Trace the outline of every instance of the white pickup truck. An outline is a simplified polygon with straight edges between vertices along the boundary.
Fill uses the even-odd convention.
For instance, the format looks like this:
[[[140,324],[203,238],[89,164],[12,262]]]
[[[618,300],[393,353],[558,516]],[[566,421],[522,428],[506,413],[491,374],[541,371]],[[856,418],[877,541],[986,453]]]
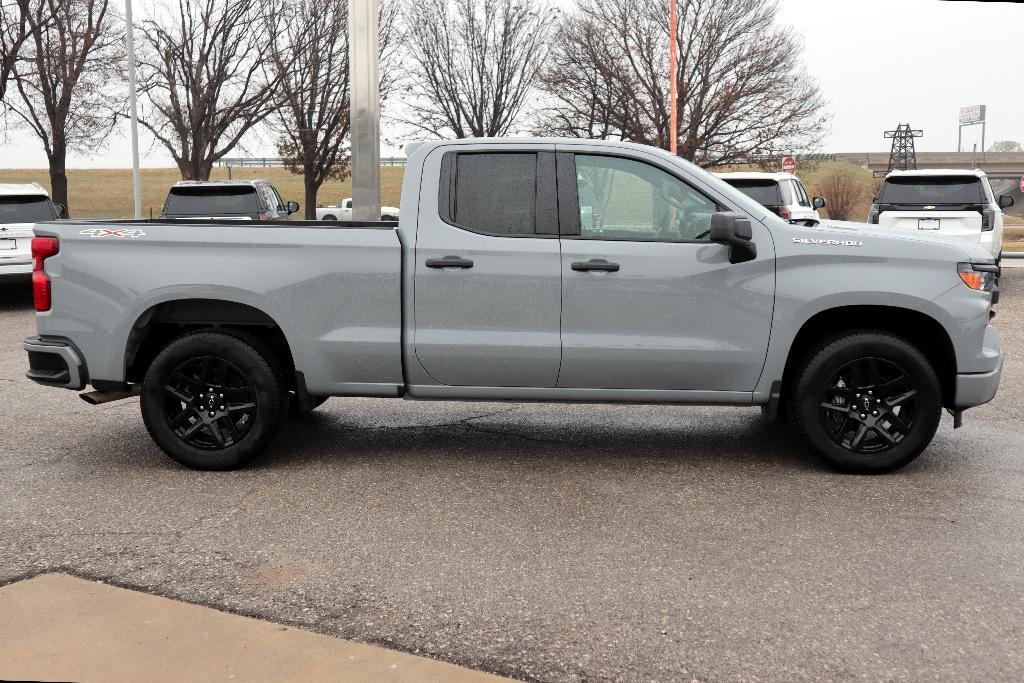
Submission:
[[[345,198],[339,205],[317,206],[315,210],[316,219],[324,221],[350,221],[352,218],[352,198]],[[399,208],[388,206],[381,206],[381,220],[388,221],[394,221],[399,219]]]

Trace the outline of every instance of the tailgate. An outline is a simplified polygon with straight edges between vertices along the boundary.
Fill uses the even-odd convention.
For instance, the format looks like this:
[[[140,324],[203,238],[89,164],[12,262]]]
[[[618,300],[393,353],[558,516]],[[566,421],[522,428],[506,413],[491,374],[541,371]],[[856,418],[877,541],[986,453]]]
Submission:
[[[879,227],[956,237],[976,243],[979,241],[982,230],[982,215],[976,211],[956,211],[923,210],[919,211],[883,211],[879,216]]]

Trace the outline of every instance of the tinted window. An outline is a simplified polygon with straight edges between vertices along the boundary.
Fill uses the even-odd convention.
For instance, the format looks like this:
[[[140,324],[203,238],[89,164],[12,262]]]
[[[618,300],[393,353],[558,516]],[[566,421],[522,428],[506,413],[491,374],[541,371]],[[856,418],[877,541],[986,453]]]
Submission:
[[[577,178],[581,236],[600,239],[621,239],[641,241],[681,241],[707,238],[712,214],[718,209],[715,203],[676,177],[652,165],[628,159],[605,156],[575,155]]]
[[[166,201],[164,211],[167,216],[207,216],[258,215],[261,211],[255,188],[248,186],[236,187],[178,187],[172,188]]]
[[[458,225],[477,232],[501,235],[535,234],[535,212],[537,192],[537,155],[533,153],[477,153],[455,155],[455,187],[451,218]]]
[[[723,178],[723,180],[755,201],[764,206],[779,206],[784,204],[780,195],[778,184],[773,180],[739,179],[735,179]]]
[[[36,196],[1,196],[0,201],[0,224],[19,223],[30,223],[53,220],[55,217],[50,200],[46,197]]]
[[[928,205],[985,203],[985,195],[979,178],[967,176],[911,176],[909,177],[894,177],[886,180],[879,194],[879,201],[883,203],[898,204],[915,204]]]

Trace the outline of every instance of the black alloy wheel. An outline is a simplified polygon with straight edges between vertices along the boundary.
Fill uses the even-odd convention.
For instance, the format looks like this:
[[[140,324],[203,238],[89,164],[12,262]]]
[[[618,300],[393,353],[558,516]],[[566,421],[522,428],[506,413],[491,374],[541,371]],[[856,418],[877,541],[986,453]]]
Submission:
[[[875,454],[891,449],[905,439],[914,427],[917,389],[912,379],[905,370],[892,361],[875,357],[866,357],[849,362],[834,373],[822,391],[819,416],[823,426],[834,443],[854,453]]]
[[[258,399],[250,379],[239,367],[224,358],[213,356],[203,356],[187,360],[173,370],[164,385],[165,398],[164,415],[172,432],[185,443],[198,449],[219,450],[235,445],[242,441],[258,416]]]
[[[861,473],[883,473],[899,468],[917,457],[930,443],[938,427],[943,402],[941,387],[935,370],[921,350],[902,338],[883,331],[864,330],[845,333],[827,339],[811,351],[796,369],[795,384],[783,390],[788,394],[789,414],[794,427],[816,455],[832,466],[843,471]]]
[[[255,458],[273,438],[285,417],[288,391],[282,389],[283,375],[277,358],[265,346],[236,332],[207,330],[185,334],[170,342],[151,363],[143,380],[140,404],[145,424],[154,441],[172,458],[183,464],[196,469],[221,470],[237,467]]]

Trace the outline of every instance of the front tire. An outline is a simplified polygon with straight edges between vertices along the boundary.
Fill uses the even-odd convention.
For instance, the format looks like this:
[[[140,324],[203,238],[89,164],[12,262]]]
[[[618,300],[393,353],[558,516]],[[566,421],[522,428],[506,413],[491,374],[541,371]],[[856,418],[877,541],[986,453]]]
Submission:
[[[809,355],[799,375],[790,405],[794,426],[813,452],[827,463],[842,471],[858,473],[882,473],[898,469],[916,458],[928,445],[936,432],[941,415],[942,395],[938,377],[926,357],[915,347],[903,339],[884,332],[864,331],[842,335],[827,342]]]
[[[276,433],[282,422],[282,393],[276,359],[234,335],[207,331],[186,334],[174,340],[159,353],[150,366],[143,381],[140,401],[143,418],[150,435],[160,448],[173,459],[191,468],[206,470],[226,470],[248,463],[264,449]]]

